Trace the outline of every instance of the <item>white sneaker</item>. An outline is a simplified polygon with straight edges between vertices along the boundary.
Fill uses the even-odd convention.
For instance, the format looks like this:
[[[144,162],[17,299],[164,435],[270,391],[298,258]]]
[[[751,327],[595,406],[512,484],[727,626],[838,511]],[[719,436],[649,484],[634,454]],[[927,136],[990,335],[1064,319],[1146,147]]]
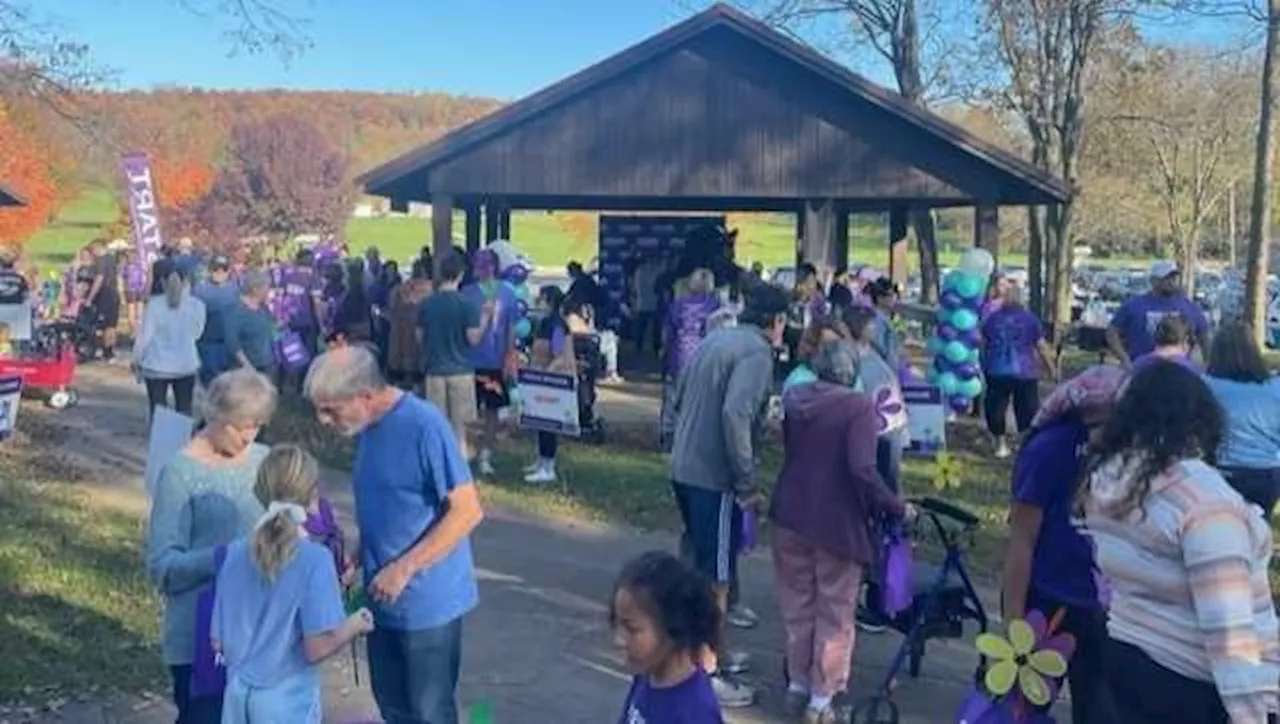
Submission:
[[[722,653],[719,658],[718,667],[722,672],[730,674],[741,674],[750,670],[751,664],[751,657],[747,652],[735,650]]]
[[[1002,438],[997,441],[995,448],[994,455],[996,459],[1006,459],[1011,456],[1011,452],[1007,442],[1005,439]]]
[[[731,681],[719,675],[710,677],[713,691],[721,707],[726,709],[743,708],[751,706],[754,702],[755,694],[754,690],[750,687],[740,683]]]
[[[539,458],[522,468],[522,472],[527,475],[531,475],[541,469],[545,464],[545,459]]]
[[[491,462],[490,454],[486,452],[482,452],[478,458],[476,465],[477,473],[482,477],[492,477],[497,474]]]
[[[759,615],[747,606],[739,604],[731,607],[727,613],[726,620],[732,626],[743,629],[750,629],[756,627],[759,623]]]
[[[526,483],[535,484],[539,484],[554,483],[557,479],[553,462],[544,460],[540,467],[526,475],[524,479]]]

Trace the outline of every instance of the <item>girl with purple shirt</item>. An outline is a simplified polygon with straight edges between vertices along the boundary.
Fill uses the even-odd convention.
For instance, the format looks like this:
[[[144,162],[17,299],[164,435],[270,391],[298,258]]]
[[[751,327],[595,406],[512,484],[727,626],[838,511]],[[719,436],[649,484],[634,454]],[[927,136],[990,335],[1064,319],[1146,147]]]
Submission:
[[[1072,693],[1072,719],[1075,724],[1115,721],[1110,717],[1111,704],[1102,669],[1103,644],[1106,640],[1106,587],[1096,564],[1093,546],[1072,520],[1075,498],[1083,473],[1085,448],[1107,420],[1127,374],[1118,366],[1095,366],[1058,387],[1040,409],[1014,463],[1009,520],[1010,536],[1004,567],[1002,602],[1004,620],[1024,619],[1028,610],[1038,610],[1051,620],[1059,611],[1065,612],[1060,630],[1074,635],[1077,647],[1069,663],[1068,676]]]
[[[131,330],[137,330],[140,323],[142,306],[146,299],[148,270],[135,249],[129,248],[124,253],[124,263],[122,267],[122,278],[124,290],[126,317]]]
[[[664,329],[663,347],[665,355],[663,396],[661,414],[665,417],[670,410],[670,397],[674,390],[675,381],[696,350],[698,345],[707,333],[708,320],[720,307],[720,301],[715,292],[715,278],[709,269],[695,269],[685,284],[686,290],[678,291],[669,308]]]
[[[710,678],[700,665],[701,651],[716,644],[720,615],[710,586],[704,578],[667,552],[650,552],[628,563],[623,569],[615,586],[609,613],[616,643],[623,651],[627,666],[635,675],[619,718],[619,724],[724,724]]]

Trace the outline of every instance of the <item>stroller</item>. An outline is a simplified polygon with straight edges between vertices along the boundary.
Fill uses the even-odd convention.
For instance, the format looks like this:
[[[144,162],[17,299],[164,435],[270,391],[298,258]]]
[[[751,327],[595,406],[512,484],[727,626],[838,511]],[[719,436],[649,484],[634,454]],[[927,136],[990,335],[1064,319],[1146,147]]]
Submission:
[[[964,636],[964,621],[977,623],[979,634],[988,630],[987,616],[963,562],[963,550],[966,542],[971,546],[972,536],[980,522],[978,517],[955,505],[932,497],[910,499],[919,511],[912,537],[935,539],[945,549],[941,565],[918,563],[913,564],[911,579],[912,595],[911,604],[889,619],[888,623],[905,637],[894,656],[875,695],[855,707],[850,720],[850,724],[897,724],[900,715],[891,697],[894,681],[905,663],[912,679],[919,676],[928,640],[936,638],[956,639]]]
[[[592,332],[587,333],[576,333],[572,335],[573,349],[577,367],[579,413],[579,423],[582,440],[596,444],[603,443],[605,438],[605,424],[603,419],[596,414],[595,408],[597,397],[597,383],[605,368],[605,360],[601,351],[599,334]]]

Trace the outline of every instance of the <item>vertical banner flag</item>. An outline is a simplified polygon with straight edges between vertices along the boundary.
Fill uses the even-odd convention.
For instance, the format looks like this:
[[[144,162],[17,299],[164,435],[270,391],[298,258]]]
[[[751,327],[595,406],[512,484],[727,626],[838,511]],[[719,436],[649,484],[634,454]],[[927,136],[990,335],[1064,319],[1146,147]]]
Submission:
[[[158,258],[163,242],[160,226],[158,202],[156,196],[154,182],[146,155],[141,153],[131,153],[122,157],[121,163],[130,215],[134,246],[140,257],[148,267]]]

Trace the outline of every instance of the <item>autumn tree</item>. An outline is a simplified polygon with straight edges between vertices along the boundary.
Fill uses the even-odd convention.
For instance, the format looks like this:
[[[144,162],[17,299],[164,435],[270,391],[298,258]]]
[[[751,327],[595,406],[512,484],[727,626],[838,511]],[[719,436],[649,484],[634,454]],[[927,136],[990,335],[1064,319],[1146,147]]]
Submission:
[[[1090,142],[1108,145],[1111,153],[1124,155],[1134,191],[1144,190],[1158,203],[1170,244],[1181,256],[1188,293],[1192,292],[1201,239],[1208,219],[1220,211],[1232,187],[1244,174],[1253,119],[1247,114],[1223,111],[1248,106],[1254,74],[1235,55],[1189,48],[1136,44],[1115,58],[1119,61],[1100,70],[1094,127],[1102,138]]]
[[[57,190],[47,160],[39,145],[19,127],[11,122],[6,111],[0,108],[0,182],[20,195],[26,202],[24,206],[0,208],[0,246],[19,246],[48,221],[55,209]]]
[[[342,228],[353,204],[354,190],[348,175],[349,159],[311,123],[297,116],[277,116],[238,124],[231,131],[225,163],[213,181],[212,188],[200,203],[200,217],[210,229],[233,229],[238,238],[263,235],[279,243],[305,233],[338,233]]]
[[[869,44],[892,69],[899,92],[909,102],[923,107],[928,105],[929,93],[945,86],[950,35],[942,28],[947,24],[943,11],[945,3],[938,0],[746,0],[744,4],[770,22],[800,34],[821,35],[823,28],[836,30],[836,47],[863,46]],[[914,209],[910,215],[919,253],[922,284],[922,302],[933,303],[937,297],[939,278],[935,220],[929,209]],[[847,29],[852,29],[856,38],[847,37]]]
[[[1021,118],[1030,141],[1031,159],[1038,167],[1062,179],[1074,195],[1062,204],[1032,208],[1028,215],[1028,266],[1032,306],[1043,312],[1056,329],[1063,329],[1070,320],[1071,297],[1072,231],[1075,208],[1074,192],[1080,185],[1080,153],[1084,139],[1086,104],[1086,76],[1098,44],[1108,30],[1118,0],[984,0],[984,25],[996,56],[1001,60],[1008,82],[996,90],[996,99]]]

